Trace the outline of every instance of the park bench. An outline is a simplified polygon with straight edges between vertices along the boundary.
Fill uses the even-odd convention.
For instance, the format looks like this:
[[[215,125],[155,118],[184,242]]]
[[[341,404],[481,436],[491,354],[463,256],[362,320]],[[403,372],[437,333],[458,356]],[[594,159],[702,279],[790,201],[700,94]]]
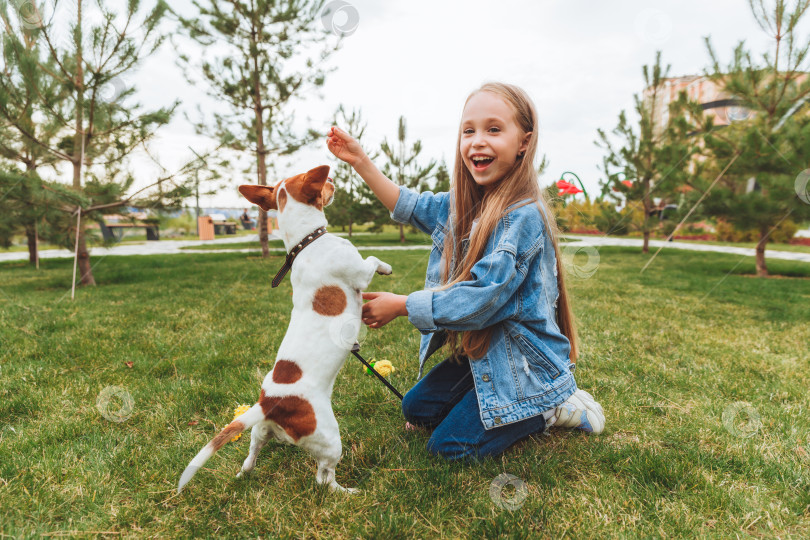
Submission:
[[[146,237],[148,241],[159,241],[159,227],[158,223],[119,222],[124,216],[112,215],[110,216],[104,216],[104,218],[99,224],[104,240],[109,241],[113,240],[117,242],[122,240],[124,233],[126,229],[146,229]]]
[[[213,222],[215,235],[220,235],[224,234],[229,235],[235,235],[237,232],[238,222],[228,220],[224,214],[210,214],[209,216]]]
[[[257,227],[256,226],[255,222],[251,219],[246,219],[248,220],[242,219],[240,216],[240,221],[242,224],[244,230],[253,230]]]

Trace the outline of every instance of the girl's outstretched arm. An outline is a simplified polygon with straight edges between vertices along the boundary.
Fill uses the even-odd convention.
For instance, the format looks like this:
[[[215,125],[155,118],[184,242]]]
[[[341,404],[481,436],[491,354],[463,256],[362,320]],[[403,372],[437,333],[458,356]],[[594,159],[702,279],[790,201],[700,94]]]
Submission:
[[[378,198],[389,211],[393,212],[399,196],[400,191],[398,186],[384,175],[380,171],[371,161],[358,142],[347,133],[339,128],[332,126],[327,137],[327,147],[337,158],[351,165],[372,190]]]

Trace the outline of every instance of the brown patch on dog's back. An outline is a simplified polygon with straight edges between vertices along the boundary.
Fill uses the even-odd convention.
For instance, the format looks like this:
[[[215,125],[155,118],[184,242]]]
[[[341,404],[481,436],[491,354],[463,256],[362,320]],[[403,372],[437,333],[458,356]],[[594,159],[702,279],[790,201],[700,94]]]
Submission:
[[[313,300],[313,309],[319,314],[327,316],[335,316],[339,315],[345,310],[347,303],[346,295],[340,287],[336,286],[321,286],[315,293]]]
[[[302,437],[313,434],[317,424],[313,407],[307,400],[297,396],[266,396],[262,388],[259,402],[267,419],[275,422],[284,429],[287,434],[296,442]]]
[[[292,384],[299,380],[302,376],[302,370],[295,362],[281,359],[276,361],[272,374],[272,381],[281,384]]]
[[[245,427],[241,421],[233,421],[228,425],[213,439],[211,443],[215,451],[219,450],[227,442],[236,435],[244,431]]]
[[[286,190],[282,190],[278,192],[277,199],[277,204],[279,212],[283,211],[286,204],[287,198]]]

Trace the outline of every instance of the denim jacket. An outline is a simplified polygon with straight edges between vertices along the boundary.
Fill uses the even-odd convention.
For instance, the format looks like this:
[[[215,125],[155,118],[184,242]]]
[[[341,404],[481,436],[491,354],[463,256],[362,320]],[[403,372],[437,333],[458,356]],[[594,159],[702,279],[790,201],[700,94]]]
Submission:
[[[419,379],[422,375],[426,360],[447,341],[444,330],[465,331],[494,326],[490,347],[483,357],[469,360],[481,418],[485,429],[492,429],[538,415],[561,404],[577,389],[570,360],[570,342],[560,331],[556,322],[556,309],[558,293],[555,250],[536,203],[513,205],[500,220],[486,247],[482,257],[472,268],[471,279],[440,291],[441,260],[445,236],[452,233],[452,224],[448,221],[451,193],[416,192],[401,186],[399,197],[391,216],[394,221],[412,225],[432,236],[433,244],[429,259],[424,290],[409,294],[406,303],[409,321],[421,332]]]

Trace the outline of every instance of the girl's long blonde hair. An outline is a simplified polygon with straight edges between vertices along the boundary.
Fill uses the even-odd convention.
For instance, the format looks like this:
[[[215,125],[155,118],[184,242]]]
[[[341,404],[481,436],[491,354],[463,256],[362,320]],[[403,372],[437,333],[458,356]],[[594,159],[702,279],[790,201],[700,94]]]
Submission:
[[[481,92],[490,92],[501,98],[514,109],[516,122],[524,135],[531,132],[526,151],[504,177],[487,191],[475,182],[465,165],[461,153],[461,126],[459,129],[452,183],[454,198],[451,208],[450,222],[451,232],[445,236],[442,264],[442,289],[471,279],[471,269],[482,257],[490,237],[509,206],[525,199],[536,202],[547,231],[551,235],[556,257],[558,296],[556,322],[561,332],[570,342],[570,361],[575,362],[578,355],[576,328],[566,288],[558,243],[558,229],[538,180],[534,165],[538,136],[537,114],[533,102],[523,90],[513,85],[494,82],[485,84],[468,96],[465,106],[473,96]],[[463,333],[448,330],[448,344],[453,358],[459,359],[462,354],[469,358],[481,358],[488,350],[494,326]],[[475,217],[479,219],[466,253],[462,254],[462,240],[469,237]],[[457,263],[451,269],[451,259]],[[457,344],[461,334],[461,347]]]

